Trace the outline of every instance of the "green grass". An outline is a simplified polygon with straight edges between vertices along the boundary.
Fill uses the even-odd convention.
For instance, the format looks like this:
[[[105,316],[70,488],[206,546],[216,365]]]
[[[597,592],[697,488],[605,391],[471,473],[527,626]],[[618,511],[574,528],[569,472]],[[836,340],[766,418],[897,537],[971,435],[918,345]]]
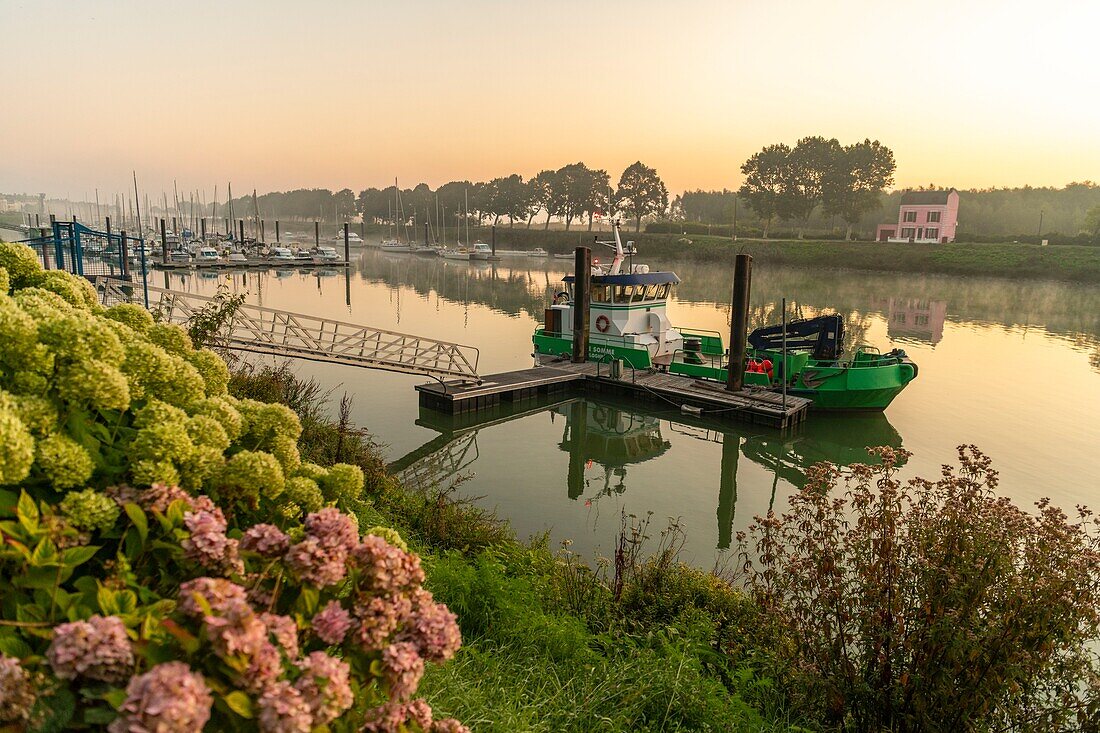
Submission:
[[[732,240],[728,237],[697,235],[654,234],[623,232],[623,238],[637,242],[643,261],[646,256],[706,262],[727,262],[738,252],[750,253],[758,263],[797,267],[984,276],[1093,282],[1100,282],[1100,247],[1076,245],[988,244],[956,243],[945,245],[799,240]],[[591,246],[596,234],[583,229],[571,231],[497,227],[497,246],[504,249],[541,247],[551,252],[566,252],[579,245]],[[481,227],[473,236],[489,242],[489,230]]]
[[[332,462],[334,442],[343,441],[342,453],[370,470],[363,505],[356,511],[363,526],[382,524],[396,528],[425,562],[429,589],[457,614],[465,643],[455,659],[441,666],[431,665],[419,690],[440,716],[455,716],[478,731],[793,731],[780,693],[768,677],[767,651],[756,642],[767,638],[753,604],[722,580],[677,562],[673,544],[662,544],[651,560],[634,551],[622,558],[618,585],[568,551],[552,552],[544,538],[524,544],[495,515],[456,498],[453,485],[426,492],[412,491],[376,471],[377,452],[367,433],[323,416],[327,395],[283,368],[236,372],[231,381],[232,394],[286,403],[303,417],[302,455]]]

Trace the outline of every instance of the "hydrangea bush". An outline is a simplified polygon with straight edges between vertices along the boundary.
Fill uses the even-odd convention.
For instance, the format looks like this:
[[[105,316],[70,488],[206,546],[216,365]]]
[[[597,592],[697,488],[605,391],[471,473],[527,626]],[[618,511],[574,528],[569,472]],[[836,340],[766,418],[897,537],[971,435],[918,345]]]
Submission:
[[[297,444],[302,427],[287,407],[229,397],[227,367],[217,354],[193,347],[183,328],[158,322],[137,306],[100,307],[88,283],[64,273],[42,271],[32,250],[0,242],[0,475],[0,731],[94,729],[119,733],[225,731],[297,732],[322,731],[463,731],[455,719],[436,719],[427,703],[414,697],[426,664],[449,660],[462,643],[454,615],[423,588],[424,570],[395,531],[381,526],[362,533],[355,518],[338,508],[361,500],[363,473],[349,464],[325,468],[301,461]]]

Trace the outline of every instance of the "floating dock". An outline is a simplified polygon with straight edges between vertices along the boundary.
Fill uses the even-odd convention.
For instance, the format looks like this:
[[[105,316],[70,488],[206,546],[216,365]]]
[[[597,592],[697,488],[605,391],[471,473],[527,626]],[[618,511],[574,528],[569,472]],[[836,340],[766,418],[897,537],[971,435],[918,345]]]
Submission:
[[[799,425],[806,417],[813,400],[789,395],[784,396],[761,388],[748,387],[735,392],[728,391],[720,384],[654,370],[626,370],[617,378],[612,378],[608,363],[585,362],[577,363],[542,356],[541,366],[482,377],[480,384],[467,381],[436,382],[416,386],[422,406],[453,415],[490,410],[505,402],[515,403],[544,397],[598,395],[626,396],[634,400],[676,407],[691,414],[783,428]]]

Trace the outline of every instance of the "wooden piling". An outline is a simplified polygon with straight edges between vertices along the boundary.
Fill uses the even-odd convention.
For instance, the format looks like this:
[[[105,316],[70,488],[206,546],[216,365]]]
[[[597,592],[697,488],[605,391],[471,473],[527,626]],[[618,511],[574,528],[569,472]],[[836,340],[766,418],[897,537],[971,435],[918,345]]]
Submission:
[[[343,225],[343,230],[345,262],[350,262],[350,252],[349,229],[349,225],[346,221]]]
[[[573,307],[572,363],[584,363],[587,359],[590,331],[590,323],[589,314],[590,306],[591,260],[591,250],[586,247],[576,247],[575,252],[575,269]]]
[[[319,247],[319,221],[315,220],[315,247]]]
[[[749,254],[737,254],[735,260],[729,353],[730,359],[727,371],[727,391],[740,391],[743,387],[745,359],[747,344],[752,258]]]
[[[200,220],[201,238],[204,243],[206,239],[206,222],[205,217],[201,217]]]
[[[259,223],[260,225],[259,232],[260,230],[260,243],[266,243],[265,232],[265,222],[261,219]]]
[[[160,218],[159,222],[162,251],[162,262],[167,264],[169,260],[168,252],[168,248],[166,236],[166,221],[164,218]]]
[[[276,243],[279,244],[281,240],[280,239],[280,224],[279,220],[275,220],[275,229]]]
[[[239,231],[240,241],[243,245],[245,238],[245,223],[242,218],[239,222]]]
[[[492,256],[496,257],[496,227],[494,223],[491,228],[491,248]]]
[[[121,260],[123,264],[124,276],[129,276],[130,273],[129,268],[127,238],[126,231],[121,229],[120,234],[120,248],[119,248]]]

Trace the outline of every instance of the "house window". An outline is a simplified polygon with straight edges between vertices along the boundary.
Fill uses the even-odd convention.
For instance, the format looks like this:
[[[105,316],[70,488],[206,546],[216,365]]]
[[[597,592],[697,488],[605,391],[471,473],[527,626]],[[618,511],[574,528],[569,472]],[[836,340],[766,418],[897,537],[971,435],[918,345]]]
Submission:
[[[915,223],[917,220],[917,211],[905,211],[903,215],[903,221],[908,223],[910,222]]]
[[[939,231],[937,228],[926,228],[923,236],[927,239],[938,239]]]
[[[901,238],[911,238],[915,236],[915,228],[902,228],[901,233]]]
[[[939,223],[941,220],[941,211],[929,211],[927,217],[927,222],[932,223]]]
[[[927,326],[929,321],[928,315],[924,314],[917,314],[914,318],[914,325],[921,326]]]

